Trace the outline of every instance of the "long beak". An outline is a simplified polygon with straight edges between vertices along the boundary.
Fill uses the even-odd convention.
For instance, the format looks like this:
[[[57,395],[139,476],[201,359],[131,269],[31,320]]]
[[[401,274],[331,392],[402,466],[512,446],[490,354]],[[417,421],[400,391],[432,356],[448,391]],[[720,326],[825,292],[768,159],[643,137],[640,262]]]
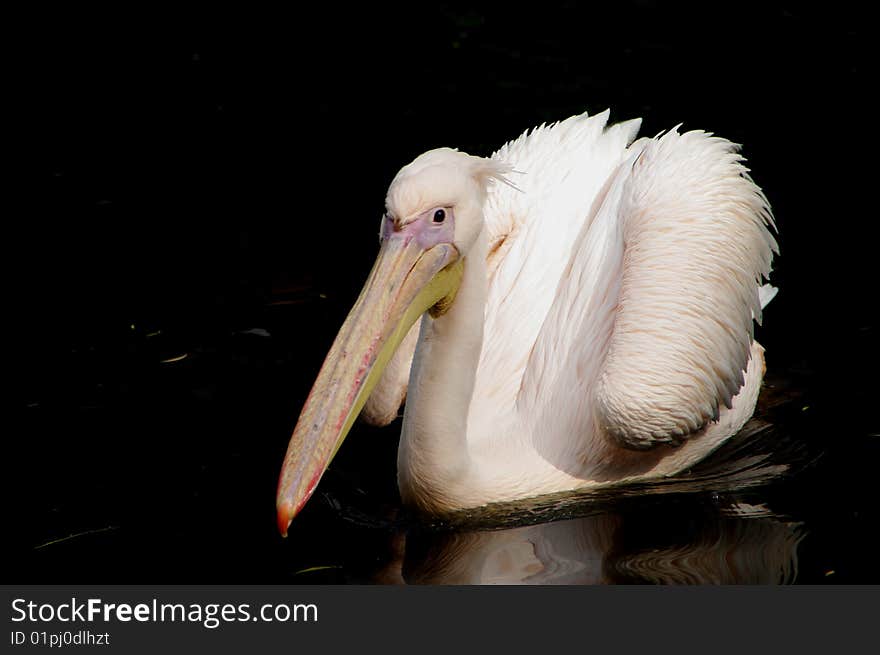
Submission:
[[[285,537],[291,522],[310,497],[396,349],[414,322],[427,310],[450,303],[461,280],[463,265],[456,247],[445,242],[423,250],[412,238],[396,235],[383,240],[377,260],[361,293],[330,349],[301,413],[288,447],[280,477],[276,502],[279,531]]]

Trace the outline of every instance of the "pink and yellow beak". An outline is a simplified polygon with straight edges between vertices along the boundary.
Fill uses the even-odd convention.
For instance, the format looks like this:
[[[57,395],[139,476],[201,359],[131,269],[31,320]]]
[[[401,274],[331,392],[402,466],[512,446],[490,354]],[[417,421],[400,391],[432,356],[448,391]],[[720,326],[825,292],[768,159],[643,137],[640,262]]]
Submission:
[[[279,531],[285,537],[291,522],[311,496],[396,349],[412,325],[424,312],[452,301],[461,279],[463,263],[456,248],[451,242],[427,243],[422,230],[402,229],[384,235],[377,260],[360,295],[332,345],[303,408],[289,443],[278,485],[276,505]]]

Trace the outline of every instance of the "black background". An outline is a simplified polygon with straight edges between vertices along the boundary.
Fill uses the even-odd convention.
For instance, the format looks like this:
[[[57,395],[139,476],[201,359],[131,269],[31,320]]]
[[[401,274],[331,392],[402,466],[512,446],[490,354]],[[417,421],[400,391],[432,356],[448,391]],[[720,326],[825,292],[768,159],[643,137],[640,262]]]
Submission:
[[[847,438],[877,432],[869,407],[876,402],[877,329],[876,304],[874,106],[868,102],[870,22],[843,2],[811,9],[781,3],[678,5],[644,2],[594,4],[556,1],[531,6],[418,3],[351,8],[331,4],[280,10],[191,8],[185,11],[49,9],[14,22],[13,91],[5,100],[18,111],[9,132],[26,147],[16,152],[5,243],[10,293],[7,349],[12,368],[15,419],[5,438],[11,545],[20,551],[4,575],[19,582],[273,582],[314,561],[381,557],[383,533],[369,537],[308,507],[286,543],[275,532],[274,489],[287,438],[315,373],[375,254],[377,228],[387,184],[398,168],[423,151],[443,144],[484,156],[533,125],[611,107],[613,121],[643,116],[643,134],[652,135],[683,122],[683,129],[705,129],[742,144],[754,176],[774,207],[781,250],[772,279],[781,289],[759,332],[771,372],[799,379],[824,403],[818,422],[840,453],[839,478],[828,479],[828,517],[853,494],[877,498],[867,480],[874,444],[847,460]],[[394,476],[395,430],[356,429],[325,484],[361,490],[391,507],[396,503]],[[865,521],[851,531],[828,527],[825,548],[842,560],[851,546],[856,554],[844,582],[876,581]]]

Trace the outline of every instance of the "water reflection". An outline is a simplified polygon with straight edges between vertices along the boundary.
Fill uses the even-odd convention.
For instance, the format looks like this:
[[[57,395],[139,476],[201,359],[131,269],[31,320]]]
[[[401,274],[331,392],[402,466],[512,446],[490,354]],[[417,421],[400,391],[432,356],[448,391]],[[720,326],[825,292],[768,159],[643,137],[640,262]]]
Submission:
[[[769,516],[739,517],[665,513],[661,531],[645,529],[654,522],[650,518],[608,514],[497,531],[406,535],[402,557],[381,573],[376,581],[416,584],[610,584],[633,583],[666,584],[780,584],[793,582],[797,573],[797,547],[804,534],[800,524]],[[756,508],[732,506],[727,511]]]
[[[588,494],[563,494],[460,513],[430,527],[416,525],[395,535],[391,560],[374,578],[374,582],[420,584],[781,584],[794,582],[797,575],[797,549],[806,532],[801,523],[776,514],[762,499],[761,486],[791,472],[792,463],[807,461],[796,445],[777,433],[771,424],[754,418],[739,435],[703,465],[682,476],[648,484]]]

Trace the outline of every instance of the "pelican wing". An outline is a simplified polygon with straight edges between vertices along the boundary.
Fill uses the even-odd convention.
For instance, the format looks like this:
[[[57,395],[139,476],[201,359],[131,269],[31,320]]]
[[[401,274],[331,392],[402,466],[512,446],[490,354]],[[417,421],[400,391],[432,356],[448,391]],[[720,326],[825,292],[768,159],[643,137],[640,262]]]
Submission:
[[[590,117],[586,113],[549,126],[541,126],[502,147],[492,158],[511,164],[515,172],[510,178],[517,188],[501,185],[492,186],[484,212],[489,244],[488,266],[489,282],[484,329],[484,341],[477,373],[476,389],[470,415],[472,421],[489,421],[508,410],[517,396],[531,351],[554,301],[555,292],[572,251],[572,246],[606,180],[616,168],[639,129],[640,119],[607,126],[609,111]]]
[[[728,406],[742,385],[750,351],[753,319],[761,321],[760,280],[768,275],[776,243],[768,229],[772,219],[766,199],[751,179],[735,144],[699,131],[680,134],[675,130],[657,139],[642,139],[631,145],[629,154],[608,179],[581,228],[557,288],[554,301],[532,351],[518,400],[529,411],[559,417],[564,428],[575,434],[591,428],[591,420],[623,446],[641,449],[681,440],[718,417],[720,405]],[[548,389],[554,394],[575,394],[578,402],[545,397]]]

